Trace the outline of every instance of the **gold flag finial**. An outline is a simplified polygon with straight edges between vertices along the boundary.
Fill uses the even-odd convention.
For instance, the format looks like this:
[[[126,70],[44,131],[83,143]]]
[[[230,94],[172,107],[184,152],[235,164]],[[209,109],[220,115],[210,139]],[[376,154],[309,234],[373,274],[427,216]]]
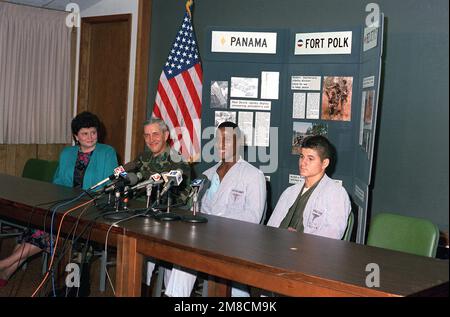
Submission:
[[[186,10],[188,13],[190,17],[192,17],[190,7],[191,9],[192,3],[193,5],[193,0],[188,0],[186,3]]]

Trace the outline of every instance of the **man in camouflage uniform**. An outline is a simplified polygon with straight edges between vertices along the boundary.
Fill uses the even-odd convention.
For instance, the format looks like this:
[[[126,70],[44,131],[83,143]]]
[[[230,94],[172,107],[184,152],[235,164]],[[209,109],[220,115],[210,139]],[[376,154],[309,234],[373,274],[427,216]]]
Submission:
[[[144,122],[144,137],[146,145],[150,151],[140,153],[134,162],[143,163],[139,171],[147,175],[151,175],[157,173],[169,172],[171,170],[181,169],[183,172],[183,179],[181,184],[177,187],[173,186],[169,191],[172,205],[186,205],[191,191],[190,180],[191,182],[191,168],[187,163],[183,161],[181,155],[172,150],[167,143],[169,136],[168,128],[164,121],[160,119],[152,119]],[[167,195],[161,198],[161,203],[167,203]],[[152,191],[152,200],[154,201],[156,190]]]
[[[134,162],[143,163],[139,171],[147,175],[151,175],[158,173],[168,172],[171,170],[181,169],[183,172],[183,182],[177,187],[173,187],[169,190],[171,199],[171,205],[186,205],[191,191],[190,180],[191,182],[191,167],[186,163],[182,161],[181,155],[172,150],[168,145],[169,133],[168,128],[164,121],[160,119],[152,119],[144,122],[144,137],[146,145],[150,151],[140,153]],[[147,275],[146,284],[150,287],[151,277],[157,260],[153,259],[147,261]],[[167,195],[161,198],[161,204],[167,204]],[[152,201],[155,201],[156,194],[156,190],[152,190]],[[166,268],[167,282],[170,270]]]

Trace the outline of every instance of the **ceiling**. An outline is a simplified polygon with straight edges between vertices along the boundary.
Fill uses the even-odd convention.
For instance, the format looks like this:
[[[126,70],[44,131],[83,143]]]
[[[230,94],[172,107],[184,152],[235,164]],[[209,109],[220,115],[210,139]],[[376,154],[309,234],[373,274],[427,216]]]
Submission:
[[[82,11],[101,1],[102,0],[6,0],[6,2],[33,6],[35,7],[39,7],[60,10],[65,10],[67,3],[77,3]]]

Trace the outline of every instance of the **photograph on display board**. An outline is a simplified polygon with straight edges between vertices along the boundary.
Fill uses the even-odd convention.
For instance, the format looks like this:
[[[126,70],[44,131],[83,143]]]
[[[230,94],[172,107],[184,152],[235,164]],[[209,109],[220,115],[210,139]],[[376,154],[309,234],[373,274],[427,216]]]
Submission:
[[[309,136],[316,135],[321,135],[326,137],[328,133],[328,125],[321,123],[299,122],[293,122],[292,150],[291,153],[296,155],[300,154],[301,145],[304,139]]]
[[[372,131],[372,126],[374,111],[374,104],[375,90],[370,90],[368,91],[363,91],[362,98],[362,111],[360,127],[360,138],[359,143],[364,150],[370,154],[370,143]]]
[[[375,91],[376,90],[368,90],[366,94],[364,102],[365,107],[364,108],[364,129],[367,129],[372,130],[373,110]]]
[[[210,108],[227,108],[228,98],[228,82],[226,81],[211,81],[211,95]]]
[[[364,119],[366,103],[366,99],[367,91],[362,91],[361,106],[361,112],[360,110],[361,115],[359,129],[359,145],[362,146],[363,139],[364,123]]]
[[[259,79],[257,78],[234,77],[231,77],[231,88],[230,97],[237,98],[235,97],[253,98],[257,98],[258,96],[258,85]]]
[[[220,111],[215,111],[215,127],[216,127],[223,122],[228,121],[232,121],[230,122],[236,123],[236,112]]]
[[[322,96],[322,120],[347,121],[351,121],[351,111],[352,89],[353,77],[341,77],[329,76],[324,78]]]

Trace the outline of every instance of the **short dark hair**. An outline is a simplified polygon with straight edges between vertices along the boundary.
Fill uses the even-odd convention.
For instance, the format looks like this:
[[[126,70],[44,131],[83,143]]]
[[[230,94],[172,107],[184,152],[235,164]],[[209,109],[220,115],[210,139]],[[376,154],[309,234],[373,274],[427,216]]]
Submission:
[[[326,137],[319,135],[312,135],[314,136],[309,136],[304,139],[301,146],[302,148],[306,148],[313,149],[317,151],[322,161],[325,159],[329,159],[330,161],[330,165],[334,162],[335,151],[333,146]]]
[[[100,122],[97,116],[94,114],[90,112],[86,111],[80,113],[72,120],[71,125],[72,132],[75,136],[82,128],[96,128],[98,132],[100,128]]]
[[[232,128],[235,133],[238,140],[241,138],[241,131],[237,124],[233,122],[229,121],[225,121],[225,122],[220,123],[217,128],[217,129],[226,128]]]

